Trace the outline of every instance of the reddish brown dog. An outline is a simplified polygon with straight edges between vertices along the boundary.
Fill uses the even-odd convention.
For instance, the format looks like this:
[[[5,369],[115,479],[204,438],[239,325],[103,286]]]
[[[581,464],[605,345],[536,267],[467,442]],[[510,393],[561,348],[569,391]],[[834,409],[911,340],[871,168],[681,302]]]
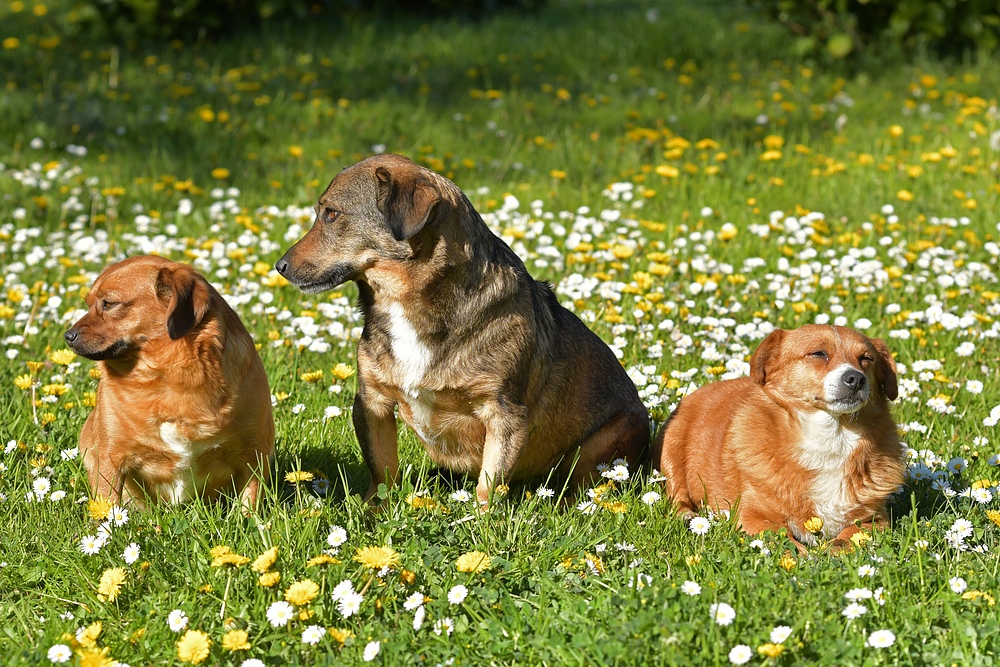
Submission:
[[[355,430],[372,477],[368,498],[397,477],[399,467],[395,411],[417,434],[435,464],[478,477],[477,498],[486,503],[495,486],[519,478],[544,474],[557,465],[578,484],[594,476],[598,465],[622,457],[636,464],[648,448],[649,418],[635,388],[610,349],[574,315],[560,305],[550,287],[531,278],[518,256],[492,233],[459,188],[450,181],[395,154],[370,158],[341,172],[320,197],[315,224],[276,264],[277,270],[306,293],[318,293],[350,280],[357,283],[365,323],[358,349],[358,388],[353,411]]]
[[[681,511],[691,514],[703,504],[714,510],[738,510],[739,524],[749,534],[782,527],[803,544],[816,544],[817,538],[804,524],[814,516],[822,520],[822,537],[845,541],[856,529],[854,522],[884,522],[886,498],[900,486],[903,476],[902,450],[888,405],[897,395],[895,363],[884,342],[840,326],[810,325],[792,331],[774,330],[752,355],[750,377],[709,384],[686,396],[659,433],[653,446],[654,459],[667,477],[670,495]]]
[[[81,432],[80,445],[93,494],[116,501],[158,499],[179,503],[198,495],[211,500],[226,492],[239,492],[245,505],[256,502],[260,480],[267,475],[275,441],[268,382],[253,341],[237,315],[214,288],[190,266],[154,256],[139,256],[111,265],[99,276],[86,298],[90,310],[64,335],[69,347],[79,355],[97,361],[101,374],[94,407]]]

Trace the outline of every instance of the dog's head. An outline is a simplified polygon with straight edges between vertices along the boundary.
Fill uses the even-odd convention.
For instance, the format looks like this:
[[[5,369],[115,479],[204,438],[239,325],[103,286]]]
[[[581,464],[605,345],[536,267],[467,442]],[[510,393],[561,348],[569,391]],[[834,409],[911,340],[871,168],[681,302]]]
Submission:
[[[331,289],[346,281],[362,278],[367,271],[388,260],[404,260],[413,257],[417,236],[443,214],[448,204],[442,190],[449,182],[402,156],[386,154],[369,158],[342,171],[330,184],[315,207],[316,217],[312,228],[274,265],[278,272],[306,293],[316,293]]]
[[[896,364],[882,339],[871,339],[847,327],[820,325],[807,325],[795,330],[774,330],[761,344],[752,356],[750,376],[757,383],[768,387],[785,398],[833,414],[852,414],[868,404],[875,391],[891,401],[897,399]]]
[[[97,279],[86,298],[88,310],[65,334],[66,343],[77,354],[93,360],[105,360],[126,357],[141,349],[148,341],[168,337],[175,340],[184,336],[202,321],[209,309],[212,290],[205,279],[189,266],[154,256],[137,256],[109,266]]]

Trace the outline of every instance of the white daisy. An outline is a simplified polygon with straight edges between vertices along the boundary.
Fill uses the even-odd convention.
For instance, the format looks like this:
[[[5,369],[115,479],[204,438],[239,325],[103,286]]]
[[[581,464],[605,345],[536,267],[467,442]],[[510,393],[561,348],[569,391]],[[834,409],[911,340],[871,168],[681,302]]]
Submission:
[[[453,587],[449,592],[447,597],[450,604],[455,605],[461,604],[466,598],[468,594],[468,589],[463,585],[460,584]]]
[[[746,664],[752,657],[753,653],[750,647],[744,644],[740,644],[731,649],[728,655],[729,660],[732,664],[739,665]]]
[[[309,645],[315,645],[322,639],[325,634],[325,630],[322,626],[316,625],[310,625],[302,632],[302,642]]]
[[[700,594],[702,589],[700,585],[693,581],[688,580],[683,583],[681,587],[681,591],[686,594],[690,596],[696,596]]]
[[[337,548],[343,545],[347,540],[348,535],[346,530],[342,526],[336,525],[331,527],[331,530],[327,538],[328,544],[332,547]]]
[[[866,644],[871,647],[880,649],[889,647],[893,645],[895,641],[895,635],[889,630],[878,630],[871,633],[868,638]]]
[[[785,642],[792,633],[792,629],[788,626],[777,626],[771,630],[770,637],[769,636],[771,642],[777,644],[781,644]]]
[[[286,625],[291,621],[295,614],[294,609],[288,602],[281,600],[273,603],[269,606],[266,612],[266,616],[268,620],[273,627],[282,627]]]
[[[735,618],[736,613],[733,607],[726,603],[723,602],[712,604],[709,609],[710,615],[718,625],[727,626],[731,624]]]
[[[134,542],[128,545],[125,549],[122,556],[125,563],[130,565],[136,562],[140,556],[140,547]]]
[[[345,594],[338,602],[338,610],[344,618],[348,618],[359,612],[362,603],[364,599],[362,594],[352,591]]]
[[[363,653],[363,660],[366,662],[371,662],[377,657],[380,651],[380,641],[370,641],[365,647]]]
[[[72,657],[72,651],[66,644],[55,644],[48,649],[47,656],[51,663],[64,663],[69,661]]]
[[[169,613],[168,618],[168,625],[171,630],[176,633],[185,629],[188,624],[188,618],[184,610],[176,609]]]

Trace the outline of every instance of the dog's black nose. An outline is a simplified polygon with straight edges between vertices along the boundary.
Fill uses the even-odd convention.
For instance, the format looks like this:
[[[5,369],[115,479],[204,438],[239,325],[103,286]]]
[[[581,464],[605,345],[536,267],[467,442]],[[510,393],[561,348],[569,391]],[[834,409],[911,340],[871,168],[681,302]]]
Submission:
[[[854,392],[861,390],[865,387],[867,381],[866,376],[861,372],[853,369],[845,372],[842,377],[842,381],[846,386],[849,389]]]
[[[288,267],[288,262],[283,258],[276,262],[275,268],[283,277]]]
[[[77,330],[71,328],[64,334],[64,338],[67,343],[71,344],[77,339],[79,334]]]

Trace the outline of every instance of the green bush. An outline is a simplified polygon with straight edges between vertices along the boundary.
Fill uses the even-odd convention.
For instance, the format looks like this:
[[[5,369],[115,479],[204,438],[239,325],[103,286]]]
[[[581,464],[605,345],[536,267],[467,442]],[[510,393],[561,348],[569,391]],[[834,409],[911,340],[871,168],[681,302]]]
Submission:
[[[926,48],[946,55],[978,50],[993,51],[1000,45],[1000,5],[994,0],[749,0],[752,4],[779,21],[799,37],[798,49],[802,53],[824,53],[838,59],[860,51],[876,43],[886,43],[900,46],[907,50]]]
[[[415,0],[404,2],[393,0],[318,0],[307,2],[297,0],[84,0],[77,9],[78,27],[84,31],[103,31],[116,41],[123,42],[152,38],[192,41],[221,36],[259,25],[264,21],[374,14],[391,15],[403,13],[413,15],[432,15],[455,14],[472,17],[509,9],[536,9],[544,4],[546,0]]]

